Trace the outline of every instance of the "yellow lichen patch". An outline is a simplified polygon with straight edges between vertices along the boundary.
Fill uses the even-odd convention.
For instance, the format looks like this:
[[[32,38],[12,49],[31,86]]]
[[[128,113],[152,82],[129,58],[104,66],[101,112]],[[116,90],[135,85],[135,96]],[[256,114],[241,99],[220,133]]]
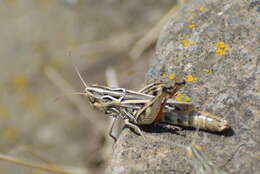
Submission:
[[[190,97],[185,97],[187,98],[182,99],[183,102],[190,102]]]
[[[216,55],[222,55],[226,52],[222,49],[217,49],[215,52]]]
[[[200,12],[206,11],[205,10],[205,8],[203,7],[201,7],[197,10]]]
[[[225,48],[225,43],[223,42],[217,42],[215,45],[217,49],[221,49]]]
[[[196,42],[191,42],[191,45],[194,46],[196,45]]]
[[[175,96],[175,100],[178,101],[182,101],[183,96],[182,95],[181,93],[176,93]]]
[[[162,73],[162,76],[163,78],[167,76],[168,75],[164,73],[163,75]]]
[[[0,107],[0,117],[1,121],[4,120],[6,120],[10,118],[10,113],[8,109],[6,109],[8,108],[2,105]]]
[[[168,78],[171,80],[173,80],[175,78],[175,74],[171,74],[171,76],[170,74]]]
[[[191,43],[187,40],[182,40],[181,42],[184,47],[188,47],[190,44]]]
[[[189,23],[188,28],[193,29],[195,26],[195,24],[190,24]]]
[[[217,42],[215,45],[216,49],[215,54],[217,55],[221,55],[225,54],[226,51],[228,51],[228,48],[224,42],[220,41],[221,42]]]
[[[15,141],[17,138],[19,134],[18,129],[14,127],[9,127],[5,129],[2,133],[2,138],[8,141]]]
[[[190,101],[190,97],[185,97],[185,99],[181,93],[177,93],[173,96],[175,96],[175,100],[177,101],[188,102]]]
[[[15,88],[18,89],[22,89],[26,87],[28,83],[28,79],[27,78],[24,74],[20,73],[16,75],[12,80],[12,82]]]
[[[197,80],[197,78],[192,76],[193,75],[187,75],[185,78],[186,82],[192,82]]]

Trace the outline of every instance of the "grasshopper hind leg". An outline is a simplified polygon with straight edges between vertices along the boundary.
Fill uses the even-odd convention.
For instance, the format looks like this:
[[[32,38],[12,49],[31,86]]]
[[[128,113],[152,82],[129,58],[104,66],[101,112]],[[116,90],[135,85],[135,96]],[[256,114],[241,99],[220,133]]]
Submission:
[[[124,121],[125,125],[129,126],[130,128],[135,129],[133,130],[144,138],[145,141],[147,139],[145,137],[138,126],[130,122],[129,123],[129,119],[125,119]]]

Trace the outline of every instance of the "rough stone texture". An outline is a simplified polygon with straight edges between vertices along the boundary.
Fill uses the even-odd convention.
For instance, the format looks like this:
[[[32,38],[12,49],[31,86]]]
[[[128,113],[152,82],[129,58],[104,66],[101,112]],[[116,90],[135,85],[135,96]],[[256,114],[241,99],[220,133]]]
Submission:
[[[203,110],[216,114],[226,119],[230,122],[232,130],[219,134],[204,131],[200,131],[199,135],[196,139],[197,144],[202,145],[207,156],[218,166],[222,165],[233,155],[236,148],[241,144],[245,144],[234,156],[234,157],[226,166],[230,173],[238,173],[242,174],[251,173],[259,173],[260,169],[260,164],[259,160],[260,156],[260,95],[259,40],[259,13],[256,7],[250,6],[251,1],[239,0],[208,0],[206,4],[200,1],[193,1],[180,8],[177,16],[173,16],[163,30],[157,44],[156,57],[147,75],[147,80],[150,81],[161,79],[162,74],[175,74],[181,77],[188,75],[192,75],[198,78],[198,80],[188,84],[181,93],[187,96],[190,96],[193,102]],[[193,173],[185,154],[185,149],[175,146],[179,144],[189,145],[193,137],[195,131],[186,129],[182,131],[176,132],[168,127],[164,127],[152,125],[143,128],[144,134],[147,138],[146,143],[142,137],[136,135],[128,129],[124,129],[117,143],[109,165],[108,172],[113,173],[179,173],[184,172]],[[222,55],[216,54],[216,42],[224,42],[227,49]],[[186,47],[182,44],[182,40],[187,40],[190,44]],[[190,24],[195,24],[194,28],[188,26]]]

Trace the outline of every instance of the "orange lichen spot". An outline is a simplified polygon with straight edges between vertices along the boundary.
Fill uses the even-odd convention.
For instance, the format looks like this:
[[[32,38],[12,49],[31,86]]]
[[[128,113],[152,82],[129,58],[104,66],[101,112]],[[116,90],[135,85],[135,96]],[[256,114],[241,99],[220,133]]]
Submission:
[[[175,78],[175,74],[171,74],[171,76],[170,74],[168,78],[171,80],[173,80]]]
[[[215,54],[217,55],[221,55],[225,54],[226,51],[228,51],[228,47],[226,46],[224,42],[220,41],[221,42],[217,42],[215,45],[216,49]]]
[[[24,74],[20,73],[21,74],[17,74],[12,80],[13,84],[16,89],[22,89],[26,87],[28,83],[28,79],[27,78]]]
[[[215,45],[217,49],[221,49],[225,48],[225,43],[223,42],[217,42]]]
[[[17,138],[19,134],[18,129],[14,127],[9,127],[5,129],[2,133],[2,137],[8,141],[15,141]]]
[[[205,10],[205,8],[203,7],[201,7],[197,10],[200,12],[206,11]]]
[[[194,46],[196,45],[196,42],[191,42],[191,45]]]
[[[196,145],[195,148],[200,151],[204,150],[203,149],[203,147],[199,145]]]
[[[10,118],[10,113],[8,109],[7,108],[7,107],[1,105],[0,108],[0,119],[2,120],[6,120]]]
[[[184,47],[188,47],[190,44],[191,43],[187,40],[182,40],[181,42]]]
[[[187,148],[187,156],[190,160],[193,156],[192,152],[190,148]]]
[[[195,26],[195,24],[190,24],[189,23],[188,28],[193,29]]]
[[[216,55],[222,55],[226,52],[222,49],[217,49],[215,52]]]
[[[193,75],[187,75],[185,79],[187,83],[188,82],[192,82],[197,80],[197,78],[192,76]]]

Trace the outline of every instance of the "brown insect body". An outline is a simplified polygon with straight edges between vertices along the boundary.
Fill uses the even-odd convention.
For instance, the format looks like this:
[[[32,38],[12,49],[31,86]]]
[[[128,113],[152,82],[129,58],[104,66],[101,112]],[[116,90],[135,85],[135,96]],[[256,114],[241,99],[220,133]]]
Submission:
[[[207,112],[202,112],[194,110],[186,111],[181,111],[175,110],[174,112],[167,110],[169,111],[166,110],[164,114],[161,117],[159,122],[161,122],[188,127],[192,127],[207,130],[213,131],[220,132],[231,127],[229,125],[227,121],[227,120]]]

